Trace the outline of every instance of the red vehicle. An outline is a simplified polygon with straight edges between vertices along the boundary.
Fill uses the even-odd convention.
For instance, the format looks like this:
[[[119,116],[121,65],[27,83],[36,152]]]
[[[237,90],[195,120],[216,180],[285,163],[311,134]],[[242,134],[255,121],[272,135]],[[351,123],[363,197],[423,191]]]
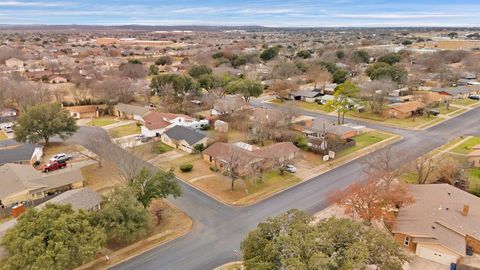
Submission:
[[[47,172],[56,170],[65,168],[68,165],[64,162],[52,161],[42,166],[41,170],[44,172]]]

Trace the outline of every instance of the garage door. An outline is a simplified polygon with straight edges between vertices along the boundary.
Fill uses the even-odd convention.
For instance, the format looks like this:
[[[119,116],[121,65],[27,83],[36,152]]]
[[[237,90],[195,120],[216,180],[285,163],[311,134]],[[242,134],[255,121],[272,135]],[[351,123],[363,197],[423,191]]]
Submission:
[[[456,263],[457,259],[457,257],[452,255],[440,252],[439,251],[417,245],[416,251],[416,255],[423,258],[436,262],[446,265],[450,265],[451,262]]]

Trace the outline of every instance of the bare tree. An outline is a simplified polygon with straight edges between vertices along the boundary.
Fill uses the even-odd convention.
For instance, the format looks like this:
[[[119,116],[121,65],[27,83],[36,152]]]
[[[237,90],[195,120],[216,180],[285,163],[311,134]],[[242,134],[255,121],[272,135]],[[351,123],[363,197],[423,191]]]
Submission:
[[[225,171],[228,176],[231,180],[231,188],[232,192],[234,190],[235,182],[236,180],[240,179],[240,170],[242,165],[241,161],[242,157],[242,153],[241,149],[235,146],[231,146],[233,147],[229,147],[227,155]]]
[[[310,81],[314,82],[314,86],[315,90],[317,88],[317,84],[323,84],[322,89],[325,89],[325,84],[329,81],[331,81],[332,77],[330,73],[324,67],[317,65],[312,65],[308,70],[306,74],[307,76]]]
[[[400,155],[400,152],[395,152],[390,148],[389,148],[364,159],[363,163],[365,167],[364,169],[365,173],[371,177],[375,177],[382,180],[381,183],[388,189],[395,180],[400,176],[401,172],[399,168],[396,163],[396,157]]]
[[[390,93],[397,88],[397,84],[392,81],[393,80],[387,79],[382,79],[380,80],[366,81],[361,83],[360,87],[361,89],[361,96],[363,100],[367,103],[370,110],[375,113],[382,113],[384,107],[386,103],[386,99],[389,94]]]
[[[430,174],[434,171],[437,165],[436,161],[433,158],[430,154],[428,154],[418,158],[414,163],[416,171],[418,175],[418,176],[417,180],[418,184],[424,184],[428,182]]]
[[[290,92],[298,89],[298,85],[294,82],[289,80],[278,80],[273,83],[269,88],[269,90],[279,97],[283,100],[283,99],[287,98]]]

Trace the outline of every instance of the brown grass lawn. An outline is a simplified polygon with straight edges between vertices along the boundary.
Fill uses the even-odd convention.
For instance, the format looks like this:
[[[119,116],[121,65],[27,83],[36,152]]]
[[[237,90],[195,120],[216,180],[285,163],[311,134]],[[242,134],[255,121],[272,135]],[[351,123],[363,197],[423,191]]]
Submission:
[[[6,134],[2,131],[0,131],[0,141],[5,140],[9,139],[8,138]]]
[[[114,138],[118,138],[122,137],[136,134],[140,134],[141,130],[139,126],[135,123],[131,124],[118,127],[113,128],[108,131],[110,135]]]
[[[119,122],[116,118],[109,116],[104,116],[102,117],[93,119],[93,120],[87,123],[87,125],[94,126],[98,126],[100,127],[110,125]]]
[[[170,146],[165,144],[160,141],[155,141],[147,143],[141,145],[135,146],[135,150],[132,152],[139,156],[143,159],[148,161],[154,158],[159,155],[170,151],[174,148]]]
[[[153,227],[150,233],[138,241],[131,244],[118,245],[110,244],[103,250],[103,254],[93,261],[77,269],[105,269],[131,257],[142,253],[156,246],[174,239],[182,235],[190,230],[194,222],[184,213],[164,200],[157,200],[152,203],[151,208],[152,213]],[[153,214],[157,209],[162,209],[162,219],[158,224],[155,216]],[[104,257],[105,254],[109,256],[110,261],[106,264]]]
[[[265,173],[261,182],[254,179],[237,179],[235,182],[235,186],[233,192],[231,189],[231,179],[223,175],[210,177],[195,181],[193,185],[220,200],[228,204],[241,205],[246,205],[260,201],[275,193],[283,190],[302,181],[301,179],[290,173],[286,173],[282,176],[277,169],[272,171]]]
[[[408,128],[412,128],[427,124],[428,123],[434,123],[439,118],[432,116],[429,117],[425,116],[413,118],[400,119],[394,118],[384,118],[380,115],[375,113],[369,112],[362,112],[362,113],[351,111],[345,115],[348,116],[359,118],[376,121],[385,123],[401,127]]]
[[[101,194],[106,194],[116,187],[122,186],[123,184],[118,174],[118,170],[115,164],[110,162],[104,161],[100,169],[97,164],[86,166],[81,169],[83,175],[85,179],[85,186],[90,188],[95,191]]]

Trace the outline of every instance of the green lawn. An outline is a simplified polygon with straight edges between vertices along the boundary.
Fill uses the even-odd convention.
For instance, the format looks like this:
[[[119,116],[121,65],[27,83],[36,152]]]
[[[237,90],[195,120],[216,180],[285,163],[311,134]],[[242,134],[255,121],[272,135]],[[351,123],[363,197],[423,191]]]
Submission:
[[[282,190],[297,183],[301,182],[301,179],[293,174],[286,172],[281,176],[280,171],[276,169],[271,171],[264,173],[262,180],[262,182],[251,180],[246,181],[247,188],[249,194],[259,193],[260,192],[262,193],[268,190],[274,189],[278,190]]]
[[[8,139],[7,135],[2,131],[0,131],[0,141],[3,140],[4,140]]]
[[[448,110],[447,107],[443,105],[440,106],[436,108],[433,108],[437,110],[442,114],[447,114],[456,112],[461,109],[461,108],[453,106],[449,106]]]
[[[326,110],[325,105],[321,105],[315,102],[311,103],[303,101],[283,101],[279,99],[275,99],[270,101],[271,103],[283,105],[290,103],[292,103],[302,108],[302,109],[315,111],[326,112]]]
[[[138,127],[136,123],[132,123],[134,124],[131,124],[114,128],[109,130],[109,134],[114,138],[118,138],[131,135],[138,134],[142,131],[141,130],[139,126]]]
[[[464,106],[471,106],[477,104],[479,101],[474,100],[466,98],[464,99],[458,99],[452,100],[452,104]]]
[[[480,168],[470,168],[468,171],[469,180],[470,180],[469,186],[469,190],[472,191],[479,191],[480,189]]]
[[[393,135],[381,132],[375,131],[371,131],[359,135],[352,138],[356,141],[356,142],[355,146],[348,148],[337,153],[336,158],[338,158],[352,153],[369,146],[387,139],[393,136]]]
[[[463,143],[450,150],[452,152],[460,154],[467,154],[471,152],[473,147],[480,144],[480,137],[473,137],[467,140]]]
[[[434,123],[434,121],[442,121],[438,118],[433,116],[425,116],[413,118],[400,119],[394,118],[385,118],[381,115],[371,112],[367,111],[362,113],[355,111],[350,111],[345,115],[381,122],[386,123],[394,125],[401,127],[405,127],[410,128],[419,126],[424,125],[428,123]]]
[[[96,118],[91,121],[87,123],[87,125],[92,126],[98,126],[100,127],[110,125],[118,122],[118,120],[112,117],[103,117],[99,118]]]

